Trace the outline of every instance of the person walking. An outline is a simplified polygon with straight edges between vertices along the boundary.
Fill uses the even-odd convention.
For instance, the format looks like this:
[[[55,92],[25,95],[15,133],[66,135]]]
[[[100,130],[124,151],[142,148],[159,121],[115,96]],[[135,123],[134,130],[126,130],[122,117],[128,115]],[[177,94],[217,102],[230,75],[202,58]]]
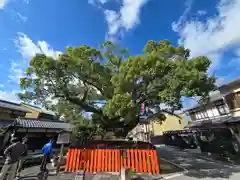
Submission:
[[[27,144],[28,138],[26,137],[25,136],[22,140],[22,144],[24,145],[25,149],[26,150],[22,153],[19,161],[18,164],[17,172],[16,179],[20,179],[20,173],[22,169],[23,165],[23,164],[28,153],[27,154],[28,148]]]
[[[4,180],[6,177],[7,175],[7,180],[14,180],[16,174],[18,162],[20,158],[20,157],[25,150],[25,146],[21,143],[19,139],[15,137],[12,137],[11,142],[12,144],[8,147],[6,148],[4,152],[4,157],[5,155],[6,159],[1,171],[0,176],[0,180]]]
[[[43,157],[40,168],[40,171],[44,172],[48,169],[46,167],[48,162],[50,161],[51,156],[52,152],[53,140],[51,140],[46,144],[44,145],[42,149]]]

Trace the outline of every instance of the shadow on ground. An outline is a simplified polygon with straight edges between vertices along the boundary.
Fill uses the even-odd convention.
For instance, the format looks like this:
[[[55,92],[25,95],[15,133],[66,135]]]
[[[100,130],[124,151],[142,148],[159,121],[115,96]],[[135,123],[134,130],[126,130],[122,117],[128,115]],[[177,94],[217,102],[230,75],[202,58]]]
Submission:
[[[225,178],[229,179],[232,175],[236,173],[240,173],[240,168],[237,167],[237,166],[221,163],[214,161],[207,160],[196,156],[188,152],[180,151],[181,150],[176,150],[166,147],[159,147],[158,150],[159,156],[172,162],[175,162],[173,163],[182,167],[187,171],[185,174],[186,176],[198,178],[198,179],[203,178]]]
[[[190,164],[190,167],[187,168],[189,169],[187,173],[184,174],[187,176],[194,177],[199,179],[202,178],[210,177],[211,178],[224,178],[228,179],[235,173],[240,173],[240,169],[235,167],[225,166],[223,164],[221,165],[217,165],[213,162],[208,161],[206,165],[206,160],[198,159],[200,158],[192,159],[185,158],[184,161],[185,164]],[[178,159],[181,160],[181,158]]]

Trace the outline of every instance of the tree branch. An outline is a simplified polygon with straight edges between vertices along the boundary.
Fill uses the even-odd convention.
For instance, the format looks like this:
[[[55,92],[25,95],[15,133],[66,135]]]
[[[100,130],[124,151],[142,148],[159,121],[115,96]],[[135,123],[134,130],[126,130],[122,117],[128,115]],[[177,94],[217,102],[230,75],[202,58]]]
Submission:
[[[71,97],[68,95],[66,95],[66,100],[68,100],[68,101],[81,107],[86,111],[89,112],[97,113],[98,114],[102,114],[102,111],[99,109],[97,109],[92,106],[86,104],[81,100],[78,99],[80,98],[75,98]]]

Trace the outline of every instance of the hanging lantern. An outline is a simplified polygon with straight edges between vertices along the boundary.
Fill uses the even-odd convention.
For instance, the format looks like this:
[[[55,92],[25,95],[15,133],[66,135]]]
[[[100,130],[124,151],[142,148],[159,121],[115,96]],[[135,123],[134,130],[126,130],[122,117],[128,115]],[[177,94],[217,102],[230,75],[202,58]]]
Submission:
[[[144,113],[145,111],[145,104],[141,104],[141,113]]]

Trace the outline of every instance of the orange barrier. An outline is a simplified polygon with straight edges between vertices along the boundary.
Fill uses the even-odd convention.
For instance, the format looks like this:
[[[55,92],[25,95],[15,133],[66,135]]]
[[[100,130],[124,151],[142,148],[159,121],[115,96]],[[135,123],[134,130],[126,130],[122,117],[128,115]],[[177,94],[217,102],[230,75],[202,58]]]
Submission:
[[[76,172],[80,170],[83,170],[87,172],[115,172],[120,171],[120,167],[123,165],[126,169],[127,168],[134,170],[138,173],[147,173],[158,174],[160,173],[158,159],[156,150],[147,150],[129,149],[125,150],[126,152],[124,159],[122,153],[121,155],[121,150],[117,149],[69,149],[67,155],[67,160],[65,168],[65,172]]]

